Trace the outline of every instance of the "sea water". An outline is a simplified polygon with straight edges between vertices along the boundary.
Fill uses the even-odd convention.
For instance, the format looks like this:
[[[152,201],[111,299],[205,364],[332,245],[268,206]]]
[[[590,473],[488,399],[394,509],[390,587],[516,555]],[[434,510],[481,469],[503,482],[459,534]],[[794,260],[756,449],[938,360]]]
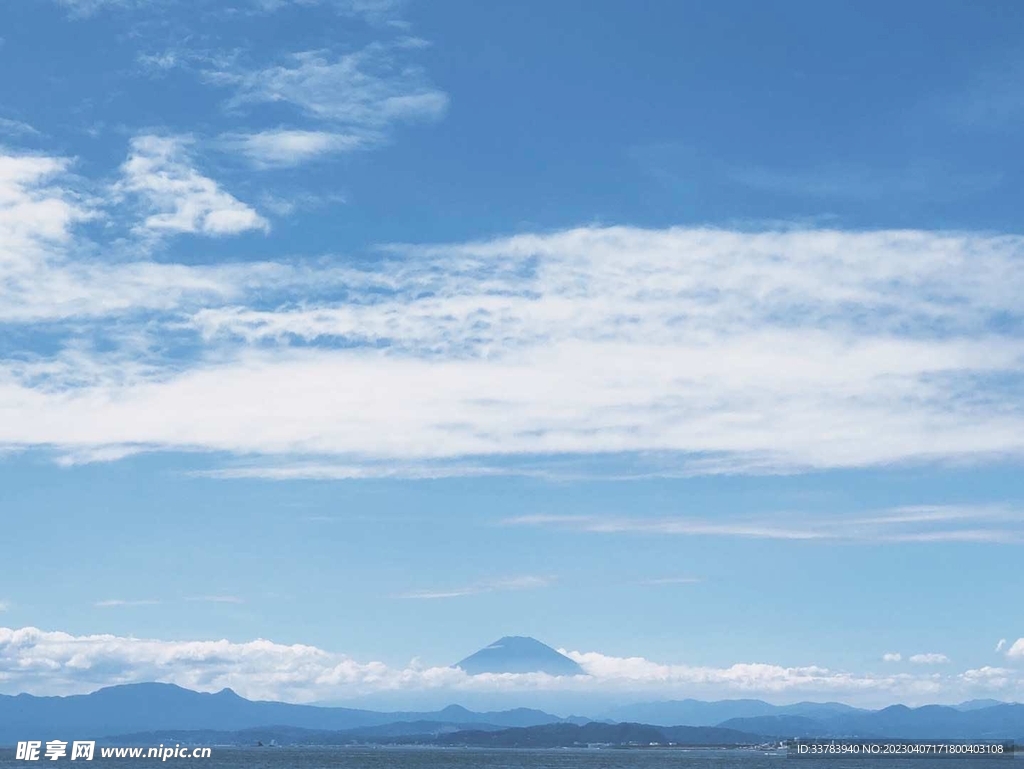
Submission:
[[[0,766],[4,769],[65,765],[88,767],[96,766],[121,768],[189,766],[198,769],[671,769],[927,769],[933,766],[945,769],[995,769],[1020,759],[879,759],[855,758],[833,759],[793,759],[784,755],[745,750],[655,749],[508,749],[353,747],[260,748],[214,747],[210,759],[101,759],[97,753],[95,760],[70,762],[67,758],[50,761],[17,761],[14,749],[0,749]]]

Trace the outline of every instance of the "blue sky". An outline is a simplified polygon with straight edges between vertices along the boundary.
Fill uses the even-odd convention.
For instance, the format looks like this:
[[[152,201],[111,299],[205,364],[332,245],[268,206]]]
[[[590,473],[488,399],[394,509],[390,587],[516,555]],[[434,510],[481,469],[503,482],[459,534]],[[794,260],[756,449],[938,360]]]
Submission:
[[[156,679],[294,701],[575,703],[668,697],[834,699],[866,704],[1024,698],[1024,631],[1011,610],[1022,589],[1024,405],[1024,238],[1020,233],[1024,11],[1015,4],[670,3],[516,4],[374,0],[30,0],[0,10],[0,121],[0,486],[5,568],[0,587],[0,692],[74,693],[121,681]],[[444,666],[505,634],[530,634],[579,658],[585,680],[465,676]]]

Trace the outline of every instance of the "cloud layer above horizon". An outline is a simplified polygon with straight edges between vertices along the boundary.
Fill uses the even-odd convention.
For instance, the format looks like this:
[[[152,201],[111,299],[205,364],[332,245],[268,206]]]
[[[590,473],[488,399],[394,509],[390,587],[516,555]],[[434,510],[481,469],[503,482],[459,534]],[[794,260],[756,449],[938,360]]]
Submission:
[[[917,231],[739,231],[704,228],[589,227],[466,243],[380,246],[369,264],[341,253],[318,259],[217,260],[217,244],[224,236],[272,230],[272,222],[197,168],[184,140],[145,134],[131,140],[118,180],[100,192],[71,173],[73,158],[11,152],[0,157],[0,324],[12,335],[30,333],[47,341],[32,352],[6,347],[0,357],[0,446],[11,449],[45,448],[68,462],[120,457],[137,451],[225,452],[250,458],[218,472],[276,477],[422,476],[514,471],[517,460],[543,471],[544,459],[557,456],[644,455],[643,473],[774,472],[906,462],[979,461],[1020,454],[1024,446],[1021,392],[1024,354],[1019,297],[1024,289],[1024,237]],[[167,237],[201,238],[210,260],[202,264],[170,262],[160,250]]]
[[[166,641],[105,635],[74,635],[29,627],[17,629],[0,628],[0,691],[53,695],[84,693],[109,685],[158,680],[201,691],[217,691],[228,686],[247,698],[296,702],[339,701],[388,692],[511,695],[546,693],[604,694],[659,697],[684,696],[763,696],[780,702],[815,696],[871,704],[950,702],[985,695],[1010,700],[1024,698],[1024,639],[1017,640],[1000,658],[998,665],[953,672],[935,673],[909,669],[901,672],[855,673],[812,665],[788,667],[763,662],[741,663],[719,668],[655,662],[641,657],[616,657],[594,652],[558,650],[580,664],[585,676],[553,676],[538,673],[468,675],[458,668],[422,665],[417,659],[401,669],[378,662],[361,662],[341,654],[302,644],[285,645],[262,639],[242,643],[226,641]],[[936,664],[943,655],[927,652],[925,663]]]

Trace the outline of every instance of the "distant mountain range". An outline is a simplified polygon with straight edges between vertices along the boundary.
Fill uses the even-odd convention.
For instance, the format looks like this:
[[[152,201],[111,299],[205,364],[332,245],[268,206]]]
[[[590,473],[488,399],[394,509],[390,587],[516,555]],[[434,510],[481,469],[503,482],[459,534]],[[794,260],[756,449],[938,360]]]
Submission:
[[[1024,739],[1024,704],[969,702],[956,707],[932,706],[913,708],[898,705],[875,711],[859,709],[838,703],[802,703],[778,707],[758,700],[697,701],[693,700],[639,704],[609,712],[603,720],[575,717],[567,719],[529,708],[477,713],[455,705],[433,712],[400,711],[388,712],[246,700],[227,688],[215,694],[194,692],[171,684],[149,683],[109,687],[90,694],[65,697],[0,696],[0,744],[59,735],[61,739],[107,739],[108,744],[163,742],[172,739],[202,743],[255,744],[256,740],[318,744],[347,744],[352,742],[458,744],[468,745],[618,743],[616,727],[628,725],[630,735],[662,735],[649,741],[685,744],[747,744],[756,739],[787,739],[799,737],[954,738]],[[622,718],[619,714],[642,714],[642,718]]]
[[[819,703],[807,702],[778,706],[752,699],[710,702],[688,699],[686,700],[643,703],[616,708],[601,715],[607,720],[638,722],[661,726],[684,724],[695,726],[716,726],[750,733],[788,738],[799,737],[957,738],[1018,738],[1024,735],[1024,705],[988,700],[973,700],[954,706],[929,705],[917,708],[895,705],[879,710],[860,709],[836,702]]]
[[[527,673],[540,672],[555,676],[567,676],[582,675],[586,673],[578,663],[541,642],[529,637],[517,636],[506,636],[460,661],[454,667],[460,668],[470,675],[485,673]]]
[[[1024,738],[1024,704],[1000,704],[968,710],[934,705],[917,708],[895,705],[876,711],[845,712],[808,715],[773,715],[730,719],[720,723],[722,727],[764,734],[792,737],[857,737],[947,739],[963,738],[972,739]]]
[[[460,728],[481,726],[492,729],[530,726],[563,721],[559,717],[537,710],[522,708],[503,711],[476,713],[456,705],[432,712],[382,712],[336,707],[324,707],[246,700],[228,688],[216,693],[201,693],[164,683],[143,683],[104,688],[90,694],[64,697],[39,697],[31,695],[0,696],[0,743],[5,744],[43,734],[59,734],[72,739],[90,739],[102,736],[159,730],[187,730],[234,731],[257,727],[275,726],[327,731],[348,730],[408,722],[426,722]]]
[[[783,706],[778,706],[756,699],[738,699],[718,701],[704,701],[692,699],[669,701],[641,703],[615,708],[600,715],[603,719],[622,722],[636,722],[667,726],[683,724],[694,726],[714,726],[731,719],[779,716],[805,716],[813,718],[824,718],[843,713],[867,712],[844,704],[833,702],[820,703],[806,702]]]

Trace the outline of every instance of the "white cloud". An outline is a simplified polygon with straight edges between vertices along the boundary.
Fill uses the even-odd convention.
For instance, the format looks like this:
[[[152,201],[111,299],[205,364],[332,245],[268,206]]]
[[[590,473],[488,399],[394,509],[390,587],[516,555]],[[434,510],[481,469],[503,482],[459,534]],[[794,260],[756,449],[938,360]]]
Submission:
[[[1021,451],[1006,425],[1022,417],[983,382],[1020,371],[1021,340],[985,331],[986,318],[994,311],[1012,312],[1012,300],[997,283],[1019,281],[1015,241],[965,243],[962,239],[906,234],[785,233],[770,236],[679,231],[654,232],[615,229],[575,231],[554,236],[406,251],[414,263],[401,261],[377,276],[383,295],[338,305],[269,312],[227,307],[197,314],[196,321],[207,337],[227,336],[251,343],[299,339],[384,345],[393,358],[406,353],[405,369],[422,371],[432,399],[445,389],[466,403],[450,408],[476,427],[461,452],[580,451],[680,450],[710,454],[719,467],[830,466]],[[968,253],[984,253],[994,261],[968,277]],[[962,329],[963,336],[936,338],[927,330],[939,326]],[[962,264],[964,283],[955,284],[940,270]],[[358,377],[363,363],[353,354],[343,366]],[[499,413],[485,423],[477,421],[489,402]],[[824,433],[834,437],[826,445],[811,437]],[[881,429],[893,440],[872,439]],[[1006,260],[993,254],[1009,246]]]
[[[381,132],[397,122],[437,119],[443,115],[448,105],[448,95],[430,85],[422,69],[397,61],[396,52],[426,45],[422,40],[407,38],[391,44],[374,43],[359,51],[338,56],[326,51],[310,51],[293,54],[285,64],[248,71],[234,68],[209,69],[205,76],[211,83],[232,86],[236,91],[232,105],[268,103],[290,104],[306,116],[347,128],[369,139],[381,136]]]
[[[1024,684],[1016,671],[986,668],[950,675],[924,674],[865,675],[811,665],[789,667],[765,663],[743,663],[720,667],[657,663],[640,657],[622,658],[591,652],[560,650],[582,665],[587,675],[558,677],[541,674],[490,674],[471,676],[448,666],[427,667],[417,663],[401,669],[378,662],[361,662],[341,654],[306,645],[284,645],[261,639],[242,643],[227,641],[168,641],[104,635],[74,635],[31,628],[13,629],[0,628],[0,676],[6,688],[38,694],[74,694],[110,684],[158,680],[210,692],[229,686],[248,698],[303,702],[333,700],[389,691],[437,691],[455,697],[467,692],[509,693],[570,692],[665,697],[692,696],[745,696],[837,698],[887,704],[896,701],[917,702],[941,700],[950,701],[995,692],[1008,697],[1019,696]]]
[[[163,51],[141,53],[136,57],[140,65],[161,77],[177,67],[195,73],[204,83],[230,92],[223,112],[236,118],[274,105],[275,112],[290,111],[289,127],[268,128],[263,121],[227,130],[209,144],[244,155],[255,168],[272,168],[292,166],[329,155],[367,149],[387,142],[398,124],[439,120],[447,110],[450,97],[432,84],[423,69],[410,61],[411,52],[430,46],[427,41],[406,34],[407,23],[397,17],[400,3],[389,0],[252,0],[248,6],[226,10],[230,16],[239,12],[264,13],[329,5],[341,15],[356,17],[391,28],[396,36],[355,49],[336,47],[279,54],[262,60],[255,49],[243,54],[239,49],[216,51],[181,46]]]
[[[5,133],[11,135],[30,135],[39,136],[40,132],[28,123],[22,121],[6,118],[0,118],[0,133]]]
[[[77,262],[39,261],[16,270],[12,266],[0,264],[0,271],[16,278],[0,288],[0,322],[14,323],[91,318],[116,317],[146,311],[169,313],[221,302],[242,299],[249,293],[262,289],[271,291],[289,287],[293,291],[310,279],[302,270],[271,263],[253,263],[243,266],[191,266],[140,261],[111,264],[91,259]],[[81,365],[97,364],[102,366],[102,361],[82,361]]]
[[[165,52],[154,54],[139,54],[137,60],[143,67],[152,69],[156,71],[167,71],[183,65],[183,58],[187,60],[190,57],[183,57],[182,53],[178,51],[163,51]]]
[[[1015,641],[1006,652],[1006,656],[1012,658],[1024,658],[1024,636]]]
[[[911,663],[927,665],[946,664],[950,662],[949,658],[945,654],[937,653],[920,653],[912,655],[908,658]]]
[[[188,265],[106,261],[73,225],[92,212],[56,183],[67,165],[59,159],[20,157],[0,168],[0,268],[18,279],[0,283],[0,321],[93,317],[95,333],[182,339],[199,350],[193,358],[163,357],[159,345],[138,341],[114,355],[64,349],[52,358],[0,362],[0,445],[53,447],[72,461],[149,449],[221,451],[252,456],[251,465],[224,469],[224,474],[277,477],[442,476],[461,472],[643,476],[727,472],[779,472],[911,462],[977,461],[1024,452],[1024,406],[1013,393],[1024,376],[1024,340],[1013,329],[1024,279],[1024,238],[918,232],[737,232],[696,229],[589,228],[466,244],[387,248],[383,257],[358,270],[327,259],[318,266],[285,263]],[[131,172],[141,194],[158,197],[157,226],[212,232],[263,220],[218,188],[196,182],[175,141],[138,139]],[[911,526],[893,534],[916,540],[992,541],[1003,534],[1019,540],[1019,524],[990,516],[975,526]],[[799,522],[773,536],[821,537]],[[127,323],[124,315],[148,309],[146,322]],[[131,365],[136,349],[145,349],[145,366]],[[601,457],[622,460],[610,474]],[[681,531],[686,520],[657,524]],[[576,456],[575,467],[553,460]],[[232,216],[210,218],[221,207]]]
[[[843,692],[851,693],[865,690],[934,693],[940,688],[934,679],[902,675],[876,676],[864,676],[817,666],[787,667],[763,663],[743,663],[721,668],[656,663],[641,657],[622,658],[596,653],[559,650],[579,663],[590,676],[603,681],[615,681],[620,687],[628,682],[648,686],[661,684],[667,687],[684,686],[694,687],[701,686],[738,693],[768,693],[775,694],[794,691]]]
[[[109,608],[132,607],[158,605],[160,601],[149,599],[126,600],[120,599],[107,599],[95,602],[94,606],[98,608]]]
[[[213,478],[232,479],[259,478],[269,480],[329,480],[378,479],[433,479],[457,477],[481,477],[505,475],[534,475],[538,477],[551,477],[541,473],[519,472],[496,467],[462,464],[393,463],[395,462],[351,464],[297,461],[280,464],[263,463],[243,465],[236,464],[212,470],[196,471],[194,475]]]
[[[72,225],[89,217],[89,212],[58,187],[53,186],[54,179],[66,171],[69,164],[65,159],[34,155],[20,155],[0,154],[0,269],[24,268],[45,257],[67,240]]]
[[[305,130],[274,129],[257,133],[233,135],[224,138],[225,145],[242,153],[257,167],[263,168],[296,165],[313,159],[321,155],[353,151],[365,147],[369,139],[364,135]]]
[[[543,588],[552,585],[555,580],[551,577],[531,575],[514,577],[482,582],[457,588],[413,591],[399,596],[403,598],[420,599],[440,599],[462,597],[496,592],[513,591]]]
[[[996,653],[1003,651],[1007,644],[1007,639],[1000,639],[996,645],[995,650]]]
[[[5,612],[9,610],[10,606],[9,602],[5,601],[0,601],[0,612]]]
[[[880,350],[862,352],[865,358],[845,369],[842,355],[832,362],[831,372],[850,371],[845,383],[814,363],[802,378],[774,377],[768,366],[806,363],[786,350],[787,345],[802,346],[802,355],[815,356],[814,344],[797,338],[761,340],[762,362],[729,389],[715,387],[732,376],[727,360],[743,361],[743,352],[670,349],[641,345],[570,343],[492,358],[409,357],[364,349],[245,350],[223,362],[200,364],[147,381],[76,388],[56,397],[11,381],[0,403],[35,407],[54,415],[49,425],[16,418],[0,427],[0,441],[17,445],[50,444],[75,448],[84,445],[135,444],[163,448],[200,448],[238,452],[332,454],[364,459],[433,459],[492,454],[668,451],[722,455],[721,466],[691,463],[691,472],[857,466],[895,462],[1019,453],[1024,442],[1021,419],[975,403],[965,409],[953,392],[944,397],[924,372],[951,351],[935,349],[927,364],[924,350],[903,349],[900,362],[879,360]],[[998,352],[978,344],[963,365],[998,366]],[[857,364],[874,369],[872,377],[858,382]],[[840,399],[824,380],[831,380],[848,394]],[[941,402],[921,403],[927,389]],[[885,368],[917,368],[923,370],[883,373]],[[617,359],[622,368],[606,368],[607,359]],[[898,391],[918,390],[917,396],[902,398]],[[681,458],[669,471],[688,467]],[[890,440],[873,440],[884,429]],[[754,343],[744,352],[756,354]]]
[[[217,236],[238,234],[250,230],[269,231],[269,223],[253,209],[220,188],[216,182],[198,172],[192,165],[181,139],[146,135],[132,139],[130,155],[122,168],[123,176],[118,189],[140,196],[152,211],[142,226],[151,232],[194,233]]]
[[[886,653],[882,655],[882,660],[885,662],[900,662],[902,659],[902,655],[899,653]]]
[[[958,677],[963,683],[970,687],[979,687],[996,695],[1008,697],[1015,701],[1019,698],[1021,679],[1019,673],[1010,669],[985,666],[978,669],[967,670]]]
[[[0,324],[41,322],[126,315],[143,311],[172,312],[179,309],[197,310],[226,302],[244,301],[248,291],[294,290],[302,283],[331,281],[330,273],[319,269],[314,276],[300,266],[254,262],[244,265],[188,265],[138,260],[134,253],[119,259],[115,248],[100,248],[81,234],[78,225],[102,217],[105,202],[86,195],[69,174],[70,161],[62,157],[0,154]],[[70,379],[80,381],[85,368],[103,363],[78,358]],[[0,379],[11,375],[11,361],[0,361]],[[39,361],[39,365],[53,367],[59,360]],[[119,327],[119,332],[130,333],[139,329]]]
[[[705,536],[806,541],[887,542],[957,542],[1024,543],[1024,525],[1018,510],[997,506],[962,507],[958,506],[918,506],[896,508],[868,513],[829,516],[789,513],[749,516],[721,515],[697,517],[665,516],[654,518],[630,516],[608,516],[565,514],[530,514],[503,519],[502,525],[542,527],[594,533],[643,533],[655,535]]]

